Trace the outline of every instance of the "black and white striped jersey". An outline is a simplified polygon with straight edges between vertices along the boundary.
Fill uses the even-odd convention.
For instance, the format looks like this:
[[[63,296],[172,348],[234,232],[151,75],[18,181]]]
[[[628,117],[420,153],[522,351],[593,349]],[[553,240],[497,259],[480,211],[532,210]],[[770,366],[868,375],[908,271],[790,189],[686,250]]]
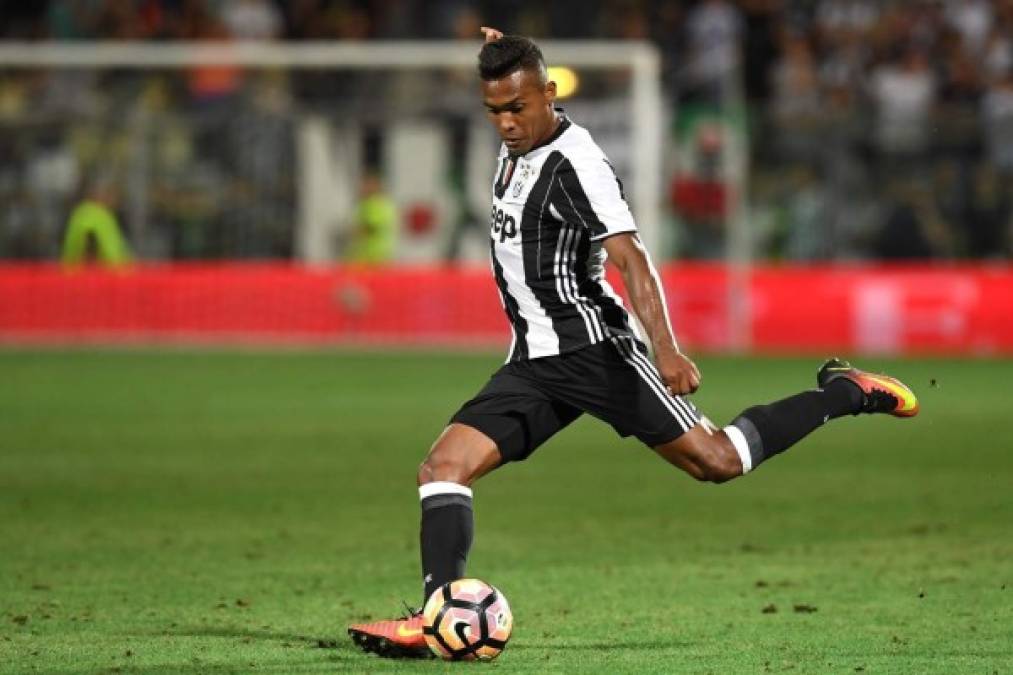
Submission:
[[[606,157],[585,129],[563,117],[555,133],[548,141],[521,156],[513,158],[502,145],[493,189],[494,195],[491,222],[491,255],[493,272],[513,334],[508,362],[566,353],[619,336],[637,336],[621,300],[604,278],[605,253],[601,242],[610,235],[637,230],[619,181]]]

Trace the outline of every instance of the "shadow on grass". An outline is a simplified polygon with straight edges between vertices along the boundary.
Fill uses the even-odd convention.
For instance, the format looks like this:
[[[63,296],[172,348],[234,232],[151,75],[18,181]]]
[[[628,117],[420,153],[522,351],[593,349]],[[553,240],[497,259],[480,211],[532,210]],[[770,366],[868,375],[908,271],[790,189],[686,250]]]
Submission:
[[[144,665],[126,662],[110,663],[108,667],[46,671],[58,675],[82,675],[86,673],[156,675],[171,673],[191,674],[214,673],[282,672],[286,673],[391,671],[429,671],[440,666],[438,661],[386,660],[361,653],[344,635],[334,636],[312,635],[228,625],[201,625],[197,626],[182,626],[168,630],[136,635],[148,638],[153,636],[185,638],[222,638],[262,647],[264,642],[277,643],[273,646],[291,649],[289,657],[264,658],[263,652],[256,656],[236,658],[231,663],[210,663],[202,659],[192,659],[160,664]],[[607,642],[571,642],[547,639],[522,640],[510,642],[507,650],[530,658],[540,651],[552,652],[589,651],[642,651],[646,652],[687,648],[692,646],[691,642],[672,640],[634,640]]]
[[[159,675],[163,673],[227,673],[244,674],[252,672],[301,673],[308,672],[339,672],[360,673],[364,672],[361,662],[356,664],[336,662],[332,660],[318,661],[308,661],[278,660],[268,661],[260,660],[252,667],[247,663],[225,664],[193,663],[181,662],[147,666],[114,666],[103,668],[72,669],[62,670],[45,670],[48,675],[125,675],[129,674],[142,675]]]
[[[690,648],[693,643],[668,640],[621,641],[596,643],[592,642],[576,642],[564,643],[549,641],[536,641],[511,642],[506,649],[513,651],[528,650],[567,651],[606,650],[610,651],[621,650],[653,650]]]
[[[302,634],[279,632],[261,629],[253,629],[236,626],[216,626],[202,625],[200,626],[184,626],[158,633],[160,635],[165,635],[183,637],[217,637],[256,640],[274,640],[286,643],[302,643],[302,645],[322,649],[339,650],[346,647],[350,650],[353,646],[351,642],[343,633],[339,636],[314,636]]]
[[[325,650],[335,656],[339,654],[354,658],[361,653],[343,633],[337,637],[319,637],[230,626],[217,627],[207,626],[180,628],[166,634],[187,637],[230,637],[244,639],[279,640],[290,644],[299,643],[304,646]],[[512,651],[527,651],[550,650],[554,651],[609,650],[655,650],[689,648],[693,645],[689,642],[674,640],[634,640],[607,642],[563,642],[555,640],[525,640],[512,641],[507,648]]]
[[[202,626],[184,626],[155,633],[142,633],[137,636],[149,638],[155,635],[163,637],[200,638],[230,638],[243,643],[251,644],[264,641],[277,642],[279,647],[292,648],[292,658],[270,659],[257,658],[249,659],[239,659],[234,663],[211,663],[198,659],[153,665],[144,665],[127,663],[111,664],[105,668],[71,669],[46,671],[55,675],[83,675],[87,673],[119,674],[204,673],[245,673],[253,671],[285,672],[362,672],[362,654],[349,640],[338,637],[328,637],[245,628],[236,626]],[[306,649],[311,649],[316,653],[312,659],[306,659]]]

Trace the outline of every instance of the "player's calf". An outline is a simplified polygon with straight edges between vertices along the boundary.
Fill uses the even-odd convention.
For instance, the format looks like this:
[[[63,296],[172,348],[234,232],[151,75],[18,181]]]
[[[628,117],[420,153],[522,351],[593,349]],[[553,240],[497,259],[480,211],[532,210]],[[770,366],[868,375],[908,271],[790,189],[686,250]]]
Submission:
[[[720,483],[746,473],[765,461],[779,454],[831,419],[865,413],[884,413],[900,417],[911,417],[918,413],[919,407],[914,392],[894,377],[861,371],[841,360],[833,359],[824,364],[817,376],[818,389],[806,391],[769,404],[753,406],[745,410],[720,432],[712,428],[705,420],[672,442],[654,448],[665,458],[697,479]]]
[[[913,391],[895,378],[864,372],[839,359],[831,359],[820,368],[817,375],[818,389],[803,392],[770,404],[754,406],[744,411],[724,430],[741,456],[745,472],[785,450],[828,421],[842,416],[866,413],[884,413],[902,417],[914,416],[918,411],[918,403]]]

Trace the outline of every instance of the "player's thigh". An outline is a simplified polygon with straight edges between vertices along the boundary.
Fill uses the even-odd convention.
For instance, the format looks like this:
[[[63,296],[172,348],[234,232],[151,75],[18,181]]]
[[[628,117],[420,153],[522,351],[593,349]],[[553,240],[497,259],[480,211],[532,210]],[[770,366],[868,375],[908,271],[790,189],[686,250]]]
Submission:
[[[700,419],[698,411],[687,399],[669,393],[655,367],[637,341],[623,339],[600,343],[568,355],[561,372],[550,380],[554,390],[563,399],[611,425],[621,437],[633,436],[652,448],[669,442],[683,435],[696,426]]]
[[[517,375],[524,367],[508,364],[495,374],[478,394],[464,405],[451,419],[451,426],[463,426],[479,433],[491,441],[499,453],[501,463],[524,460],[549,438],[579,417],[581,411],[546,394],[532,378]],[[452,438],[457,439],[457,431]]]

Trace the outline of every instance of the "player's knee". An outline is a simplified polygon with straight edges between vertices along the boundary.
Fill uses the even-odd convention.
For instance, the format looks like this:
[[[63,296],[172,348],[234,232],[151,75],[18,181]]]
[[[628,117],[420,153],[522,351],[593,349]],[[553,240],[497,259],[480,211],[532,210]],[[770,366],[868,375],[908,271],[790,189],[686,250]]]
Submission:
[[[737,476],[739,474],[734,474],[724,468],[712,465],[698,466],[698,470],[689,472],[691,476],[700,482],[719,484],[726,482]]]
[[[481,432],[465,425],[451,424],[436,441],[418,470],[417,481],[419,485],[435,482],[452,482],[460,485],[469,486],[476,480],[501,464],[502,459],[495,442]]]
[[[451,453],[440,452],[438,449],[431,452],[419,466],[417,477],[418,485],[441,481],[454,482],[460,484],[468,484],[468,469],[464,462]]]
[[[742,465],[735,451],[729,452],[721,446],[716,446],[713,452],[706,453],[700,467],[702,475],[699,479],[705,481],[718,484],[732,480],[742,474]]]
[[[729,466],[722,465],[717,467],[712,467],[708,469],[708,475],[707,480],[712,483],[719,484],[729,481],[740,475],[740,471]]]

